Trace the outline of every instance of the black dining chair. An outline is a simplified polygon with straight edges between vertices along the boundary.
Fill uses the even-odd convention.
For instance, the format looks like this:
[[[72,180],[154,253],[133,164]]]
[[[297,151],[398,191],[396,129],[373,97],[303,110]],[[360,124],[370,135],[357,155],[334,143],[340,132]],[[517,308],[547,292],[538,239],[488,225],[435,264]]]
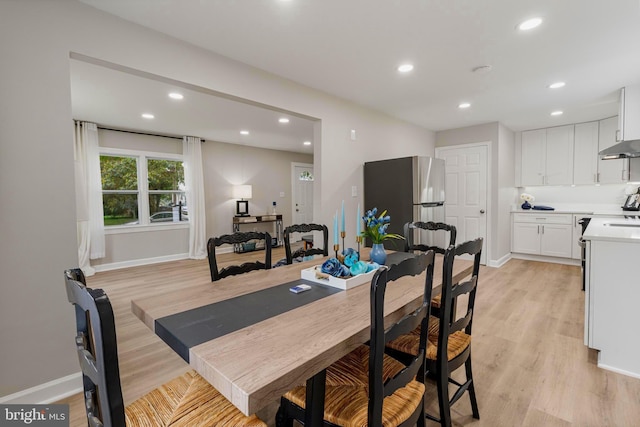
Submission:
[[[404,225],[405,248],[405,252],[412,252],[417,251],[424,252],[432,250],[439,254],[444,254],[447,248],[456,243],[457,231],[455,226],[440,222],[425,222],[417,221],[415,222],[409,222]],[[420,244],[416,244],[414,239],[416,230],[424,230],[431,231],[431,238],[446,231],[449,235],[449,244],[442,247],[436,245]],[[437,315],[440,308],[440,301],[441,295],[435,295],[432,300],[432,314]]]
[[[326,225],[316,224],[295,224],[285,228],[284,234],[284,238],[286,261],[287,264],[292,264],[295,258],[317,255],[328,256],[328,229]],[[320,248],[314,241],[312,245],[308,245],[308,244],[292,253],[291,243],[292,233],[307,233],[317,231],[322,232],[323,240],[323,244]]]
[[[418,221],[414,222],[409,222],[404,225],[405,248],[405,252],[420,251],[425,252],[429,250],[433,250],[437,253],[444,254],[447,247],[451,245],[455,245],[457,232],[455,226],[440,222],[425,222]],[[449,232],[449,240],[448,245],[441,247],[436,245],[418,244],[415,243],[415,230],[424,230],[433,231],[436,236],[438,231]]]
[[[427,417],[447,427],[451,425],[451,415],[450,408],[465,392],[469,392],[473,418],[480,419],[472,373],[471,352],[472,322],[476,297],[479,268],[483,242],[482,237],[456,246],[450,246],[445,252],[443,271],[442,300],[439,317],[431,317],[428,335],[428,343],[426,353],[426,371],[436,379],[439,407],[439,418],[427,414]],[[413,356],[420,351],[422,332],[417,329],[388,343],[388,353],[402,359],[401,354]],[[465,255],[471,255],[474,261],[471,275],[468,279],[457,283],[453,283],[453,268],[456,258]],[[465,315],[456,319],[452,310],[456,306],[458,297],[468,295]],[[461,384],[453,379],[449,374],[465,364],[466,381]],[[449,397],[449,383],[457,387],[453,397]]]
[[[375,274],[371,283],[370,301],[371,313],[370,344],[359,347],[327,368],[324,403],[324,425],[329,426],[406,426],[425,426],[424,409],[424,368],[427,336],[426,332],[419,337],[418,351],[414,357],[405,364],[385,354],[385,343],[420,326],[423,331],[428,331],[429,307],[433,275],[434,255],[432,251],[403,261],[390,267],[382,266]],[[406,276],[414,276],[424,274],[424,297],[421,305],[413,312],[385,328],[384,317],[385,292],[389,283]],[[303,422],[306,409],[306,386],[299,386],[283,395],[276,420],[279,427],[291,427],[294,419]]]
[[[151,391],[125,407],[122,394],[119,370],[116,333],[113,310],[109,299],[102,289],[93,289],[86,287],[85,277],[80,269],[71,269],[64,272],[65,283],[68,300],[75,307],[76,327],[76,335],[75,342],[83,378],[83,391],[88,425],[93,427],[102,426],[113,427],[174,426],[198,426],[227,425],[251,427],[266,427],[266,424],[254,415],[247,418],[202,377],[192,370]]]
[[[208,258],[212,282],[230,276],[245,273],[256,270],[265,269],[271,269],[272,247],[271,235],[267,232],[235,232],[237,233],[223,235],[218,237],[209,238],[207,245]],[[264,261],[257,260],[252,262],[250,261],[237,265],[229,265],[219,270],[216,258],[216,248],[225,244],[234,245],[234,247],[242,247],[242,244],[252,243],[257,245],[260,241],[264,241]]]

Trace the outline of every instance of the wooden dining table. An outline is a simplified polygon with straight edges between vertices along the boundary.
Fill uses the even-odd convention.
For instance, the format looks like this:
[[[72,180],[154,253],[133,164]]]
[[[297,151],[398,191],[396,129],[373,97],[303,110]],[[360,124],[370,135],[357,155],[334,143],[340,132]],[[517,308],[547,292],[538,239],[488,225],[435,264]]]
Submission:
[[[301,270],[322,263],[323,258],[309,261],[233,276],[212,283],[208,276],[184,278],[175,291],[136,298],[131,301],[132,312],[140,319],[244,414],[250,415],[276,401],[289,390],[306,382],[308,392],[307,403],[314,404],[308,412],[310,426],[322,421],[325,368],[370,339],[370,282],[346,291],[301,279]],[[399,279],[387,288],[385,300],[385,323],[396,321],[419,306],[423,297],[425,273],[419,276]],[[473,261],[457,260],[454,266],[454,282],[471,274]],[[443,256],[437,255],[434,273],[434,294],[441,284]],[[387,264],[392,264],[413,255],[398,252],[389,254]],[[296,295],[288,288],[301,283],[310,284],[311,290]]]

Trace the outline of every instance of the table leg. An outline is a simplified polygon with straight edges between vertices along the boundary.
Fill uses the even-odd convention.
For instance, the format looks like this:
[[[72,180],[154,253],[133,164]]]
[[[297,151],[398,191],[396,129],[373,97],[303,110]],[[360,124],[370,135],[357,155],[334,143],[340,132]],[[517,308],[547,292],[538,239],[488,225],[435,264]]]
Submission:
[[[325,390],[326,370],[323,370],[307,380],[306,386],[305,419],[305,426],[320,427],[323,425],[324,405]]]

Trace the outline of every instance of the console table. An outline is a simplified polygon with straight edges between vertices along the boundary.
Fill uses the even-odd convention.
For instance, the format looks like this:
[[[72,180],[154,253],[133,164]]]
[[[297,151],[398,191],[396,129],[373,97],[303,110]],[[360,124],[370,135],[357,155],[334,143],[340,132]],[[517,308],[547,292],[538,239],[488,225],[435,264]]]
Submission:
[[[276,239],[272,247],[277,247],[283,244],[283,218],[282,214],[271,214],[273,215],[250,216],[233,216],[233,232],[241,232],[240,227],[243,225],[249,225],[259,223],[275,223],[276,229],[276,235],[271,237]],[[234,247],[234,252],[244,252],[238,244],[238,247]]]

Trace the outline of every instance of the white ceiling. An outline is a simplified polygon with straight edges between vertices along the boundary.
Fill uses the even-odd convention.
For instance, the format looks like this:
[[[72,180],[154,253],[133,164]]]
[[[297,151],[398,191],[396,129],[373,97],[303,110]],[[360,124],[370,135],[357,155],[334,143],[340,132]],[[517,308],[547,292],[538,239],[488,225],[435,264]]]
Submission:
[[[217,96],[195,87],[188,88],[178,82],[173,83],[147,76],[142,76],[78,60],[71,60],[71,82],[72,114],[75,119],[98,123],[102,127],[132,130],[174,136],[192,135],[208,140],[273,149],[313,154],[313,146],[302,145],[304,141],[313,141],[313,120],[284,112],[280,112]],[[181,100],[173,100],[167,95],[172,92],[178,92],[185,97]],[[151,120],[140,117],[145,112],[151,113],[156,117]],[[278,120],[286,117],[291,121],[282,125]],[[241,135],[240,130],[248,130],[250,135]]]
[[[237,60],[433,130],[441,130],[495,121],[500,121],[514,131],[599,119],[617,114],[617,89],[640,81],[640,2],[636,0],[367,0],[180,0],[80,0],[86,4]],[[515,29],[517,23],[534,16],[541,16],[545,21],[537,29],[524,33]],[[406,60],[416,66],[411,73],[400,76],[395,67]],[[472,73],[472,68],[487,64],[493,66],[489,73]],[[546,86],[558,80],[566,81],[566,87],[552,91]],[[463,101],[471,102],[471,108],[461,111],[456,106]],[[565,115],[551,118],[550,111],[563,110]]]

